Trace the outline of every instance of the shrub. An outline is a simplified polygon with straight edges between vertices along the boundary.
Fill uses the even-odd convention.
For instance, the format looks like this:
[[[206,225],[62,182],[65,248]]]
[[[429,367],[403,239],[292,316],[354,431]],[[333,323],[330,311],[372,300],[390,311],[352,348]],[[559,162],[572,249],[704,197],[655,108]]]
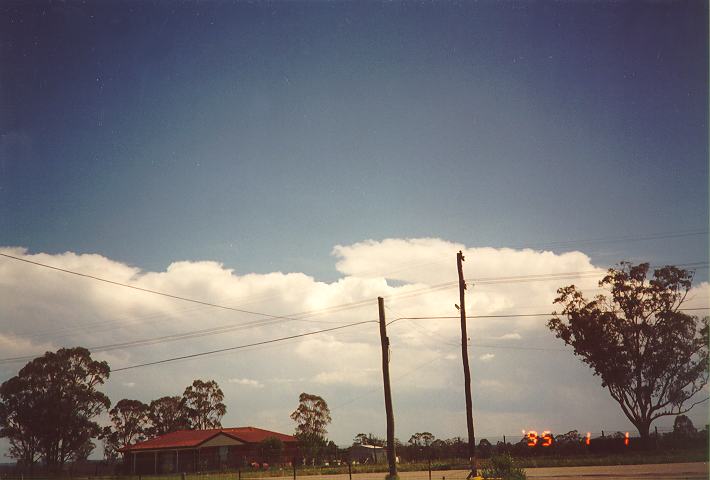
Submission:
[[[490,460],[490,466],[482,470],[482,476],[485,478],[499,478],[505,480],[525,480],[527,477],[523,469],[516,466],[512,457],[508,454],[506,454],[493,456]]]

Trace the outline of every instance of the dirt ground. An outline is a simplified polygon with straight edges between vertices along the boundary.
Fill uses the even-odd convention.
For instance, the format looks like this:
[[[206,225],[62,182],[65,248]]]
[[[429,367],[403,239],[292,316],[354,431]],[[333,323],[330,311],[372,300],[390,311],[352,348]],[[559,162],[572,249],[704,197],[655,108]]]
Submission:
[[[707,480],[709,474],[707,462],[691,463],[654,464],[636,465],[598,466],[576,467],[563,467],[535,468],[525,469],[529,478],[555,478],[555,480],[562,480],[599,477],[608,480],[656,479],[655,478],[667,480],[674,479],[700,479]]]
[[[709,476],[708,462],[688,463],[602,466],[566,467],[531,468],[526,469],[527,476],[532,479],[554,478],[556,480],[588,479],[619,480],[647,480],[652,479],[675,480],[685,479],[690,480],[707,480]],[[468,472],[464,470],[452,470],[448,471],[432,471],[431,480],[465,480]],[[429,474],[425,471],[418,472],[400,472],[399,475],[402,480],[429,480]],[[383,480],[386,473],[368,473],[366,474],[353,474],[353,480]],[[348,474],[343,475],[327,475],[307,476],[308,480],[349,480]],[[282,477],[278,480],[290,480],[291,477]]]

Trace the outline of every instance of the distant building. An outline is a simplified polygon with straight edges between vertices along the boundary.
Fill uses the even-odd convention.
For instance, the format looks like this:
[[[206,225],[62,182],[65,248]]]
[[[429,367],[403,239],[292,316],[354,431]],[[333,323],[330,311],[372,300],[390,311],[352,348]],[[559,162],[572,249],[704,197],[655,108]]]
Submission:
[[[351,462],[368,463],[381,463],[387,461],[386,451],[384,447],[371,445],[354,444],[356,445],[351,446],[349,450],[349,458]]]
[[[134,474],[149,474],[223,470],[249,466],[255,463],[260,464],[270,461],[274,463],[287,463],[297,455],[297,440],[293,436],[253,427],[241,427],[204,430],[182,430],[173,432],[122,448],[126,470]],[[261,442],[271,437],[279,439],[283,444],[282,458],[274,459],[265,458]]]

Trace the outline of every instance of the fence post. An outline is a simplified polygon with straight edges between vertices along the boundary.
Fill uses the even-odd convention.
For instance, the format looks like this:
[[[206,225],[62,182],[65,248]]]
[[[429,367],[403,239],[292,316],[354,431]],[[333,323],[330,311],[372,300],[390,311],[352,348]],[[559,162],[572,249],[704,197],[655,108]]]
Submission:
[[[238,480],[241,480],[241,470],[242,469],[238,468]]]
[[[431,458],[429,458],[428,461],[428,474],[429,480],[431,480],[432,473],[431,466]]]
[[[181,480],[186,480],[186,473],[184,472],[182,472],[181,476]]]
[[[602,429],[601,434],[602,438],[604,438],[605,437],[604,432]]]
[[[505,447],[506,444],[506,437],[507,436],[503,435],[503,441]]]
[[[349,480],[352,480],[352,472],[351,463],[349,459],[348,462],[348,468]]]
[[[296,480],[296,458],[294,457],[292,462],[293,468],[293,480]]]

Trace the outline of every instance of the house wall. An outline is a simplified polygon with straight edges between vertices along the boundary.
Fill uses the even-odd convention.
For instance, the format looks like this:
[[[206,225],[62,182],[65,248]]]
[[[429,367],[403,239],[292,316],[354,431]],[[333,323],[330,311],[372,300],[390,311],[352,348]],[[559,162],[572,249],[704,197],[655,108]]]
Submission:
[[[252,463],[264,464],[269,459],[262,458],[260,444],[241,444],[239,445],[216,445],[191,449],[167,449],[155,451],[129,452],[124,454],[124,463],[126,471],[138,474],[160,474],[205,471],[234,470],[241,468],[249,468]],[[288,465],[298,454],[296,443],[285,444],[280,460],[274,463]]]

